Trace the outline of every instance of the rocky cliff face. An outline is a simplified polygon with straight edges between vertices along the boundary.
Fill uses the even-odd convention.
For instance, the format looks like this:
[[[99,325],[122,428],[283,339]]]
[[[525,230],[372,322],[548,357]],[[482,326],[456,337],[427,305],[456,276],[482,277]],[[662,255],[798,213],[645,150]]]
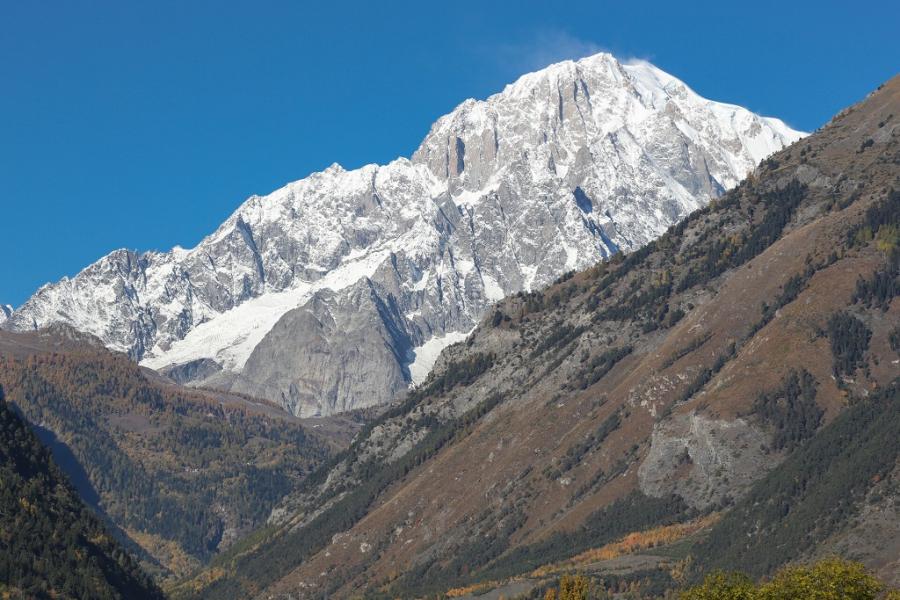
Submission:
[[[437,122],[411,158],[349,171],[335,165],[263,197],[253,196],[195,249],[142,253],[115,251],[75,276],[43,287],[8,319],[4,327],[21,331],[61,321],[99,337],[112,349],[126,352],[144,365],[177,373],[182,380],[260,395],[280,402],[298,415],[320,414],[386,402],[428,368],[440,344],[472,329],[490,304],[509,294],[544,286],[565,271],[583,268],[615,252],[640,248],[678,220],[734,185],[763,158],[801,136],[781,122],[699,97],[681,82],[646,63],[622,64],[606,53],[574,62],[564,62],[525,76],[485,101],[468,100]]]

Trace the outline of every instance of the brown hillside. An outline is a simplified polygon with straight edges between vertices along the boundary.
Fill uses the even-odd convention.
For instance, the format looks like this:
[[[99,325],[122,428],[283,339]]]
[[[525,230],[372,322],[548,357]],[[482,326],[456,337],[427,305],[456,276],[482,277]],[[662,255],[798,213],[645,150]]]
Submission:
[[[87,503],[108,520],[142,557],[148,570],[163,578],[183,576],[206,562],[216,552],[229,546],[236,538],[263,523],[273,505],[335,451],[346,446],[347,430],[357,429],[350,418],[305,422],[264,401],[226,393],[182,388],[154,372],[137,366],[125,356],[109,352],[98,342],[65,326],[29,333],[0,332],[0,382],[8,401],[32,424]]]
[[[505,299],[465,343],[446,350],[429,382],[367,429],[332,468],[328,477],[315,478],[277,510],[272,527],[235,548],[202,577],[181,588],[186,597],[348,597],[377,589],[392,597],[420,596],[481,580],[500,579],[604,545],[628,533],[731,509],[757,482],[842,413],[852,398],[863,398],[885,388],[900,373],[896,340],[900,309],[895,294],[900,189],[900,79],[895,77],[863,102],[843,112],[820,131],[766,160],[746,182],[640,251],[574,275],[545,290]],[[894,288],[858,298],[858,279],[876,282],[878,271]],[[881,568],[898,557],[880,556],[872,565]]]

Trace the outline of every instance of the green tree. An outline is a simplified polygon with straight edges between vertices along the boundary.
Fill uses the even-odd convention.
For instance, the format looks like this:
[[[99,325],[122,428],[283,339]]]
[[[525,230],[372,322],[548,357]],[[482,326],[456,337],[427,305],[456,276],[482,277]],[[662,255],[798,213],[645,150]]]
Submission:
[[[761,586],[759,596],[760,600],[792,600],[800,598],[811,600],[874,600],[883,589],[882,584],[869,573],[862,564],[831,558],[819,562],[811,566],[799,566],[787,567],[778,572],[772,581]]]
[[[680,596],[680,600],[757,600],[759,596],[753,583],[746,575],[739,573],[716,572],[706,576],[703,583],[684,592]]]
[[[702,583],[681,593],[679,600],[876,600],[885,587],[859,563],[847,561],[837,558],[829,558],[809,566],[801,565],[782,568],[770,581],[755,585],[745,574],[716,572],[707,576]],[[900,598],[900,592],[891,589],[885,597],[890,600]]]

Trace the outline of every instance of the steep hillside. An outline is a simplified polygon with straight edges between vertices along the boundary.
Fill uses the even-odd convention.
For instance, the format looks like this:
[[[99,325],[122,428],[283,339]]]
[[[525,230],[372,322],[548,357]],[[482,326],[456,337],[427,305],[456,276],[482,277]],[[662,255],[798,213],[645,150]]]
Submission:
[[[873,568],[896,563],[897,547],[888,544],[874,554],[855,543],[865,525],[880,518],[887,538],[898,523],[885,517],[894,499],[891,459],[897,455],[896,421],[876,419],[896,406],[891,382],[899,375],[900,305],[896,302],[900,208],[900,78],[894,79],[813,135],[774,155],[738,186],[641,249],[563,278],[540,292],[520,293],[497,304],[466,342],[446,349],[428,381],[360,433],[353,445],[274,511],[269,526],[217,559],[212,568],[179,588],[184,597],[346,597],[357,594],[414,597],[476,582],[501,581],[615,542],[627,534],[678,524],[702,523],[700,536],[719,526],[707,544],[688,551],[699,566],[740,559],[776,539],[779,519],[804,543],[780,550],[773,561],[753,564],[759,573],[792,556],[816,553],[818,542],[848,553],[857,548]],[[759,510],[754,494],[784,498],[766,527],[746,529]],[[814,510],[828,493],[844,493],[838,512]],[[827,426],[834,441],[851,431],[856,437],[839,447],[816,438]],[[810,488],[798,491],[783,482],[799,469]],[[884,456],[872,461],[866,431],[879,440]],[[848,474],[847,480],[822,481],[822,468]],[[667,581],[684,570],[685,562],[656,573]],[[746,544],[722,541],[737,530]],[[864,407],[840,417],[850,404]],[[824,443],[838,454],[817,450]]]
[[[68,599],[84,598],[101,599],[162,599],[163,595],[130,555],[119,545],[89,509],[84,506],[46,449],[6,402],[0,387],[0,520],[0,594],[5,598]]]
[[[892,385],[854,403],[806,444],[760,481],[712,530],[696,551],[697,559],[707,568],[739,569],[754,575],[766,575],[778,567],[801,556],[844,554],[863,560],[885,580],[896,584],[900,583],[900,383],[896,380]]]
[[[762,159],[802,136],[776,119],[760,117],[740,107],[702,99],[684,83],[646,63],[621,63],[607,53],[566,62],[526,75],[485,101],[468,100],[437,121],[411,158],[349,171],[335,165],[265,196],[252,196],[194,249],[140,253],[116,250],[70,279],[43,286],[2,325],[22,332],[60,321],[102,339],[104,344],[180,381],[270,398],[300,416],[321,415],[388,402],[426,376],[440,348],[464,338],[492,303],[511,293],[544,287],[566,270],[585,268],[616,251],[636,249],[661,234],[670,225],[738,183]]]
[[[334,427],[327,423],[312,435],[309,428],[274,405],[234,395],[181,388],[130,361],[126,356],[108,352],[99,341],[63,326],[32,333],[0,333],[0,384],[6,389],[7,399],[31,424],[73,482],[83,499],[118,527],[120,537],[143,549],[142,557],[149,570],[163,577],[182,575],[198,567],[239,536],[263,523],[274,505],[332,452],[347,445],[336,435],[318,434]]]

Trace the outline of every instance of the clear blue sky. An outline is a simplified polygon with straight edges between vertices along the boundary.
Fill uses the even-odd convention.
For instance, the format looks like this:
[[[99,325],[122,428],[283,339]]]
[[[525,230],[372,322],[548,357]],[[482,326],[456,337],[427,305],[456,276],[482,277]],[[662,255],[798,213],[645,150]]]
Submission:
[[[644,58],[677,76],[707,97],[741,104],[761,113],[781,117],[794,127],[811,130],[897,72],[900,62],[898,2],[791,2],[601,2],[456,1],[450,2],[318,2],[86,1],[0,0],[0,302],[20,305],[40,284],[74,273],[114,248],[159,249],[195,245],[252,193],[263,194],[337,161],[348,168],[412,153],[433,120],[468,97],[486,97],[523,72],[605,48],[619,56]]]

